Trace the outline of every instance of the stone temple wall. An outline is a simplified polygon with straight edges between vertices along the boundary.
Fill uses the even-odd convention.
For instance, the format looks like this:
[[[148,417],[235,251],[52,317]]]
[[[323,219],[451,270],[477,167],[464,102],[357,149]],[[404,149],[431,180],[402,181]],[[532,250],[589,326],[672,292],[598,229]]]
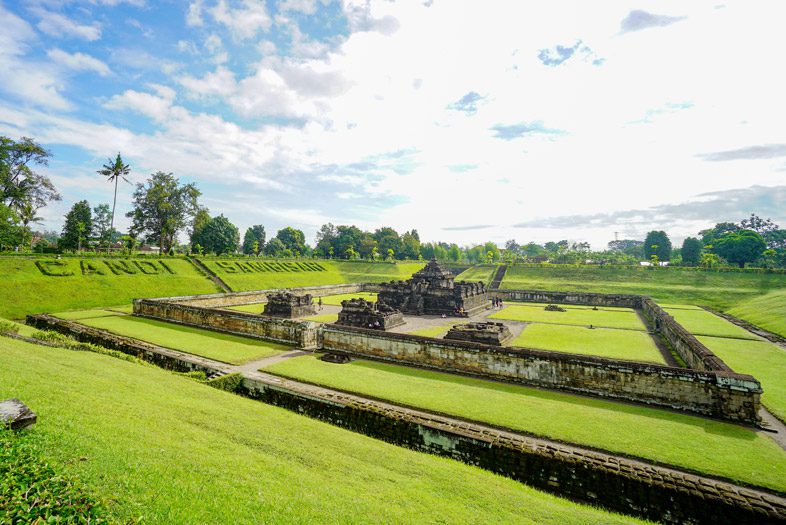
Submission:
[[[321,347],[324,351],[391,362],[542,387],[648,404],[691,412],[708,416],[751,424],[757,424],[761,390],[760,383],[751,376],[720,371],[712,372],[527,349],[511,347],[499,347],[474,343],[448,341],[397,333],[382,333],[373,330],[326,325],[321,328]]]
[[[266,304],[268,294],[273,292],[280,291],[280,289],[266,289],[253,291],[186,296],[162,298],[168,302],[186,305],[217,308],[229,306],[252,304]],[[349,284],[329,285],[293,288],[299,294],[309,293],[315,298],[328,295],[349,294],[364,291],[377,291],[373,286],[356,283]]]

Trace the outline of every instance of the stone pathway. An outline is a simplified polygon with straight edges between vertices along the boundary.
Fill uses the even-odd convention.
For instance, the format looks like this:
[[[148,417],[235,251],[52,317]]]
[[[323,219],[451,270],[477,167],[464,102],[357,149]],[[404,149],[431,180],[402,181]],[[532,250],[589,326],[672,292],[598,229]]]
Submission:
[[[272,356],[254,361],[241,365],[232,367],[233,371],[245,374],[256,372],[260,369],[291,358],[313,354],[313,352],[305,350],[292,350]]]

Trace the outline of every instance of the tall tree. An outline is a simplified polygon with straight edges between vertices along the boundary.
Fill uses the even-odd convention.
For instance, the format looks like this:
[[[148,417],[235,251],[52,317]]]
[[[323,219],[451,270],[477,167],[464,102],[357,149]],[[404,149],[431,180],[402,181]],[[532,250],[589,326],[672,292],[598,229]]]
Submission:
[[[32,248],[32,232],[30,226],[32,224],[40,224],[43,220],[43,218],[37,215],[37,209],[32,202],[24,202],[19,208],[18,213],[19,221],[21,225],[22,245],[27,247]]]
[[[211,219],[199,232],[197,242],[208,252],[212,252],[218,255],[223,254],[230,254],[236,252],[239,246],[239,232],[238,228],[222,215],[220,215]]]
[[[769,233],[778,230],[779,228],[778,224],[773,223],[771,219],[762,219],[752,212],[750,217],[741,221],[740,224],[740,228],[754,231],[764,237]]]
[[[663,231],[653,231],[648,232],[644,242],[644,254],[647,259],[651,259],[653,255],[657,256],[659,261],[669,261],[670,259],[672,249],[672,245],[667,234]]]
[[[282,242],[285,247],[291,251],[293,255],[302,255],[306,253],[307,249],[305,243],[305,234],[300,230],[295,229],[291,227],[286,227],[277,232],[276,237]]]
[[[321,227],[316,236],[316,244],[315,251],[324,257],[331,255],[331,248],[335,253],[335,243],[338,235],[336,227],[331,223],[327,223]]]
[[[19,217],[11,208],[0,202],[0,251],[7,249],[10,247],[19,245],[22,237],[22,232],[19,226]]]
[[[264,250],[265,254],[269,256],[276,257],[283,256],[287,249],[281,240],[276,237],[274,237],[266,244]]]
[[[81,250],[82,243],[92,235],[93,227],[91,208],[89,204],[85,199],[74,204],[71,209],[66,215],[63,230],[60,238],[59,245],[61,249],[70,250]]]
[[[103,165],[102,169],[96,172],[106,177],[109,182],[114,182],[114,192],[109,231],[113,230],[113,225],[116,206],[117,189],[119,179],[121,179],[128,183],[130,183],[127,177],[130,173],[130,166],[124,163],[119,152],[118,153],[115,160],[109,158],[107,164]]]
[[[257,256],[264,246],[266,238],[266,233],[263,225],[253,225],[245,231],[243,243],[243,253]]]
[[[192,247],[200,243],[198,240],[202,230],[211,220],[209,209],[204,207],[200,207],[194,216],[190,233],[190,242]]]
[[[108,204],[104,203],[93,208],[93,232],[100,248],[104,246],[108,249],[112,240],[112,233],[113,231],[111,217],[111,210]]]
[[[766,244],[761,235],[754,231],[750,230],[739,230],[741,231],[727,233],[713,243],[713,251],[730,262],[738,264],[740,268],[744,267],[745,263],[754,262],[762,255],[766,248]]]
[[[701,240],[704,246],[711,245],[715,239],[719,238],[726,233],[739,231],[741,227],[735,223],[725,222],[717,223],[713,228],[700,231],[698,235],[701,235]]]
[[[126,215],[132,219],[131,233],[136,236],[147,233],[149,242],[157,242],[162,254],[168,252],[175,243],[177,234],[187,226],[199,209],[198,198],[201,194],[194,183],[182,184],[172,174],[159,171],[151,175],[146,184],[138,183],[133,194],[134,209]]]
[[[413,260],[417,259],[420,252],[420,239],[417,230],[414,229],[404,233],[401,238],[402,249],[401,254],[401,259],[409,259]]]
[[[700,254],[702,247],[701,241],[693,237],[687,237],[683,242],[681,250],[682,261],[684,265],[697,266],[700,261]]]
[[[378,249],[380,253],[387,255],[388,250],[393,250],[394,254],[399,254],[403,252],[403,247],[401,239],[398,233],[392,227],[383,227],[376,230],[373,235],[378,244]]]

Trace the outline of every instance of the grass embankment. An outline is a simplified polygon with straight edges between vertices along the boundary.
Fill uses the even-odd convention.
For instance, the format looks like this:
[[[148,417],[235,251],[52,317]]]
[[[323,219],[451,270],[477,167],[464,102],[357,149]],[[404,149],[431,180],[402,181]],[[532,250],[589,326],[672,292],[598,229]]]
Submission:
[[[428,327],[412,331],[413,332],[406,332],[410,335],[414,335],[426,337],[439,338],[443,337],[454,325],[466,323],[466,320],[462,319],[456,319],[452,322],[436,326]]]
[[[497,270],[498,266],[496,265],[476,265],[467,269],[456,277],[456,281],[466,281],[471,282],[480,281],[487,285],[490,284]]]
[[[277,261],[238,259],[202,259],[203,263],[214,272],[235,291],[241,291],[351,283],[370,282],[379,282],[409,278],[415,272],[421,269],[425,263],[379,263],[344,261],[325,261],[281,262],[290,266],[283,266]],[[264,263],[272,263],[280,271],[274,271],[267,268]],[[308,265],[318,265],[309,270]],[[249,267],[249,262],[255,264]]]
[[[105,330],[119,335],[139,339],[160,346],[236,365],[271,356],[290,349],[286,346],[264,341],[221,333],[177,324],[103,311],[92,310],[84,312],[70,312],[55,315],[62,318],[71,318],[84,325]],[[98,315],[88,316],[89,313],[102,312]]]
[[[575,307],[565,308],[565,312],[544,310],[544,304],[534,304],[509,303],[503,309],[490,315],[489,318],[494,319],[553,324],[582,326],[586,327],[590,325],[598,327],[626,329],[646,331],[646,327],[634,310],[630,309],[602,309],[594,310],[590,307]]]
[[[738,318],[783,337],[786,337],[786,290],[782,291],[775,291],[762,296],[753,298],[739,303],[729,310],[728,313]]]
[[[782,421],[786,421],[786,351],[767,341],[761,340],[746,340],[704,336],[698,336],[700,341],[729,365],[734,371],[752,375],[761,382],[764,392],[762,396],[762,403]]]
[[[19,319],[28,314],[87,308],[128,303],[135,298],[170,296],[217,292],[215,285],[202,274],[188,261],[174,258],[129,260],[125,259],[74,258],[54,259],[31,259],[18,257],[0,258],[0,273],[3,277],[3,283],[0,287],[0,317]],[[40,262],[44,270],[52,274],[72,274],[68,275],[45,275],[35,262]],[[116,275],[112,269],[121,274]]]
[[[786,453],[773,441],[745,427],[673,412],[542,390],[375,362],[356,361],[343,365],[327,364],[312,355],[287,360],[265,368],[267,372],[425,409],[570,442],[643,458],[782,491],[786,490]]]
[[[323,305],[341,306],[341,301],[353,298],[362,298],[372,302],[376,302],[378,293],[358,292],[351,294],[339,294],[323,296],[322,301]],[[243,312],[261,314],[264,309],[264,303],[251,303],[253,304],[238,305],[223,307],[225,309]],[[317,304],[319,299],[314,299],[315,307]],[[308,317],[308,319],[313,319],[313,317]]]
[[[103,356],[46,347],[0,338],[0,398],[18,397],[35,410],[40,420],[30,432],[42,452],[64,473],[76,476],[119,522],[160,523],[413,523],[433,516],[446,523],[622,523],[635,521],[550,496],[508,479],[454,461],[409,451],[283,410],[216,390],[167,372]]]
[[[676,321],[694,335],[696,335],[755,340],[761,339],[754,334],[712,313],[705,310],[693,310],[666,308],[666,311],[673,316]]]
[[[602,267],[567,267],[555,266],[531,267],[511,265],[508,269],[500,288],[549,290],[558,291],[582,291],[649,295],[659,302],[704,305],[724,310],[741,301],[779,289],[786,289],[786,274],[742,272],[720,272],[671,268],[650,269],[645,267],[624,268],[608,266]]]

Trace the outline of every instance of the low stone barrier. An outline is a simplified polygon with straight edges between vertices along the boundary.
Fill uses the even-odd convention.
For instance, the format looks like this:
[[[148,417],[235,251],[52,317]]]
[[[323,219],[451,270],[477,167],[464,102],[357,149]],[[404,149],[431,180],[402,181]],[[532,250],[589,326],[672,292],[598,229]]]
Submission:
[[[500,347],[467,342],[456,342],[396,333],[382,333],[374,330],[326,325],[321,328],[321,348],[325,351],[456,373],[599,396],[670,408],[748,424],[758,424],[761,389],[760,383],[752,376],[723,371],[702,371],[658,365],[512,347]]]
[[[513,301],[545,303],[554,303],[597,306],[622,307],[636,309],[641,309],[642,296],[638,295],[616,294],[606,294],[586,292],[573,292],[530,290],[498,289],[489,295]]]
[[[167,300],[135,299],[133,307],[134,315],[238,335],[295,345],[305,349],[316,349],[318,344],[318,323],[265,317],[255,314],[219,309],[193,306],[179,302],[171,302]]]
[[[192,306],[209,307],[220,307],[251,304],[263,304],[267,302],[267,294],[279,291],[285,288],[226,293],[160,298],[156,300]],[[295,291],[299,294],[310,294],[314,297],[342,294],[349,294],[364,291],[368,288],[376,288],[372,286],[356,283],[349,284],[330,285],[292,288],[287,290]]]

